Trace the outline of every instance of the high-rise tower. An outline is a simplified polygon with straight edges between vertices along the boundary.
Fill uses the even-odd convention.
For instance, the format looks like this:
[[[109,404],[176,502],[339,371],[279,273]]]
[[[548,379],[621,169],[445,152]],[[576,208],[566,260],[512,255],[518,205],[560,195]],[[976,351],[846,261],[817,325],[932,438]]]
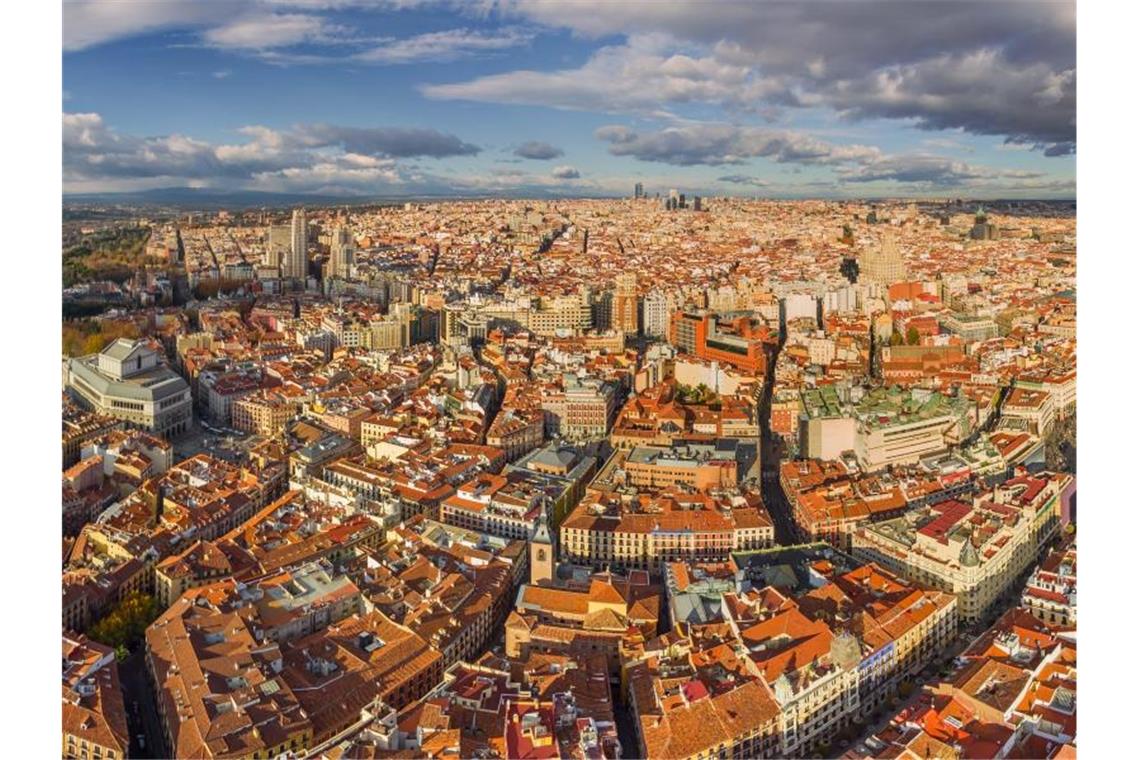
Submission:
[[[294,210],[292,218],[291,240],[292,241],[286,274],[287,277],[304,281],[308,273],[307,243],[308,233],[307,223],[304,208]]]
[[[263,260],[264,264],[271,267],[280,267],[288,262],[292,247],[292,231],[290,225],[270,225],[267,230],[265,254]]]
[[[354,257],[354,242],[352,236],[346,227],[339,224],[332,232],[329,246],[330,254],[326,272],[330,278],[338,277],[346,278],[350,275]]]

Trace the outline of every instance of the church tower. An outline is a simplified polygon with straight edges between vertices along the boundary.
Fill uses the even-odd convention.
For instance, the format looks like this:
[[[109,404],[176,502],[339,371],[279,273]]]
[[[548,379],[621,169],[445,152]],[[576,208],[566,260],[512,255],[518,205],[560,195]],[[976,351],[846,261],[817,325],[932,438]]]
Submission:
[[[550,583],[553,579],[554,573],[553,542],[548,528],[546,516],[544,512],[540,517],[529,543],[530,576],[528,581],[533,585],[540,585],[544,583]]]

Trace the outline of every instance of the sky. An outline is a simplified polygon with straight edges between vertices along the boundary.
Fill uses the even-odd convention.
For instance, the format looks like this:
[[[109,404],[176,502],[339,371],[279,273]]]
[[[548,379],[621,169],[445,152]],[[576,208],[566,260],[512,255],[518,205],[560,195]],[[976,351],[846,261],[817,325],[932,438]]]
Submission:
[[[788,2],[622,0],[65,0],[63,38],[63,166],[65,194],[184,187],[353,196],[496,195],[533,197],[630,195],[639,181],[650,195],[672,189],[705,196],[1075,198],[1076,110],[1075,6],[1073,2],[839,0]]]

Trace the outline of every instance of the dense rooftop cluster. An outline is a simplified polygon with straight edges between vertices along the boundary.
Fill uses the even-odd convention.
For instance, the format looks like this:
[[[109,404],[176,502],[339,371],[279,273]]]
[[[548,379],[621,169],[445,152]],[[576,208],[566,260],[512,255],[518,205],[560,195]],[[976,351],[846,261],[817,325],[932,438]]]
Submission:
[[[139,756],[294,758],[420,757],[554,758],[871,757],[1065,757],[1075,744],[1076,552],[1066,541],[1075,526],[1075,475],[1052,455],[1074,424],[1076,370],[1073,218],[988,215],[985,225],[936,205],[713,200],[680,214],[641,200],[479,201],[375,207],[233,212],[149,221],[148,263],[94,324],[116,339],[63,363],[62,494],[65,757],[112,759]]]

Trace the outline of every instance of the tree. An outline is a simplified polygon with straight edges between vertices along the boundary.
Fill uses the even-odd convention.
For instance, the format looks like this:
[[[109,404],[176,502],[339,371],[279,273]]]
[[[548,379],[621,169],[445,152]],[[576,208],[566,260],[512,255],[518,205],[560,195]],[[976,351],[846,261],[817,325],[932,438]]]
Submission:
[[[920,342],[920,335],[916,327],[911,326],[907,328],[906,340],[908,345],[918,345]]]
[[[902,336],[898,331],[893,331],[890,340],[890,346],[898,346],[902,345],[904,341]]]
[[[221,284],[216,280],[203,280],[196,285],[193,290],[194,297],[199,300],[207,300],[217,295]]]
[[[98,621],[88,632],[91,638],[117,650],[121,647],[128,650],[134,647],[142,638],[148,625],[157,617],[159,611],[157,601],[153,596],[139,592],[134,592],[127,595],[115,605],[110,612]]]
[[[65,322],[62,328],[62,340],[64,352],[70,357],[100,352],[108,343],[118,338],[134,339],[140,337],[142,333],[135,321],[125,320],[103,320],[85,319]]]
[[[94,333],[86,338],[86,339],[83,343],[83,349],[82,353],[85,355],[89,354],[98,353],[104,346],[104,340],[101,333]]]
[[[1076,447],[1076,418],[1075,414],[1056,422],[1046,436],[1045,447],[1046,466],[1051,470],[1075,473],[1077,464]]]

